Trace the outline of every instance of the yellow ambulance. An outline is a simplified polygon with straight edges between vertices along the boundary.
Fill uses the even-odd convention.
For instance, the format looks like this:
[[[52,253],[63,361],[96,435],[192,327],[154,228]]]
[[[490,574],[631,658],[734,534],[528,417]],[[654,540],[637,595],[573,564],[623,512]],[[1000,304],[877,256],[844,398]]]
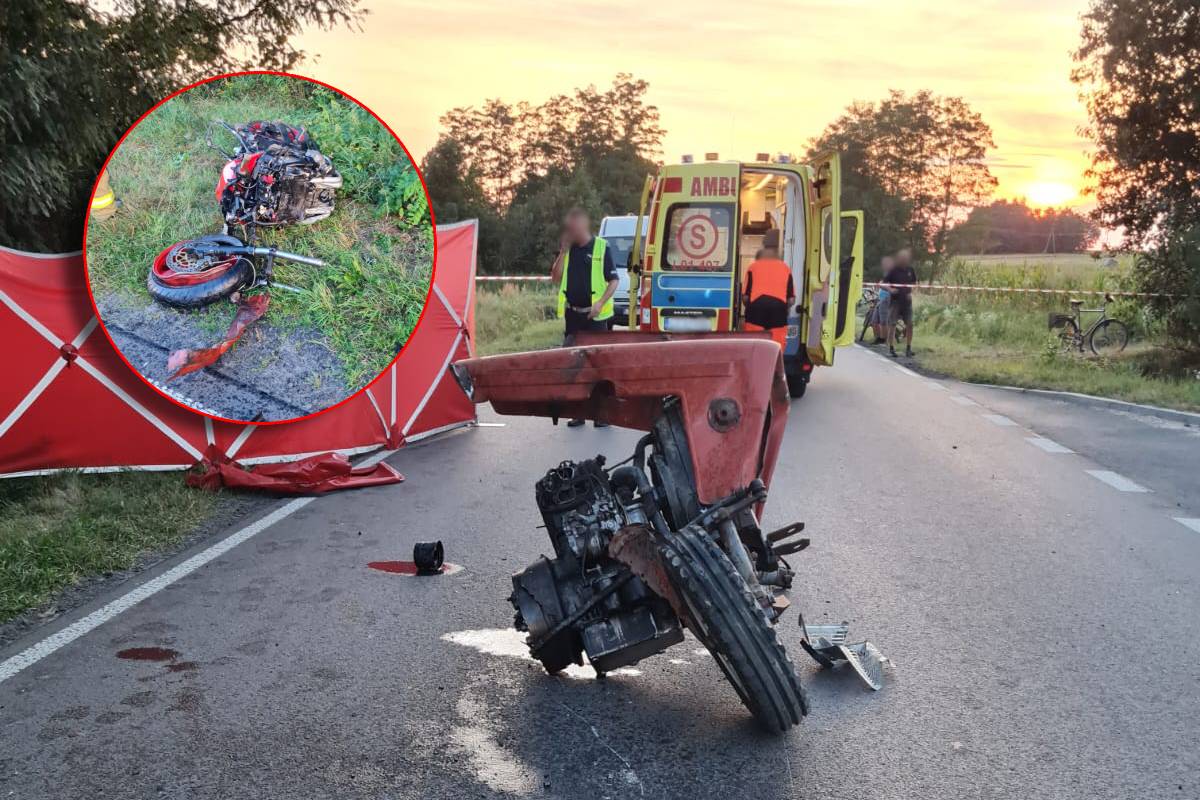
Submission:
[[[791,268],[798,301],[789,311],[785,365],[791,396],[803,396],[814,365],[833,365],[835,348],[854,342],[855,307],[862,287],[863,212],[842,210],[840,164],[837,153],[822,154],[809,164],[791,163],[789,158],[759,154],[754,162],[721,161],[711,152],[699,164],[685,156],[683,163],[663,166],[658,174],[647,178],[639,216],[648,218],[648,224],[638,223],[636,231],[646,230],[645,242],[639,234],[631,256],[631,279],[630,326],[644,331],[694,333],[732,331],[742,329],[742,291],[745,269],[754,260],[767,230],[779,230],[781,257]]]

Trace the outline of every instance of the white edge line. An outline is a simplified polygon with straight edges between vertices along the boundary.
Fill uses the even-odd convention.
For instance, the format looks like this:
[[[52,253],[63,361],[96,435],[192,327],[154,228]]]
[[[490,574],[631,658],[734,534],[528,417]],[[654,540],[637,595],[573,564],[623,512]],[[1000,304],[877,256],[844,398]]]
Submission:
[[[981,415],[982,417],[998,427],[1016,427],[1018,426],[1016,422],[1010,418],[1004,415],[992,413],[986,413]]]
[[[8,679],[186,576],[312,502],[314,497],[295,498],[259,520],[244,527],[170,569],[41,641],[0,663],[0,684]]]
[[[920,377],[917,373],[899,364],[892,362],[891,361],[891,365],[898,370],[907,375],[913,377]]]
[[[1200,420],[1200,413],[1186,411],[1104,397],[1069,391],[1019,387],[998,384],[978,383],[967,382],[968,385],[1018,392],[1023,392],[1071,397],[1143,409],[1171,415],[1182,415]]]
[[[1200,534],[1200,518],[1195,518],[1173,517],[1174,520],[1188,528]]]

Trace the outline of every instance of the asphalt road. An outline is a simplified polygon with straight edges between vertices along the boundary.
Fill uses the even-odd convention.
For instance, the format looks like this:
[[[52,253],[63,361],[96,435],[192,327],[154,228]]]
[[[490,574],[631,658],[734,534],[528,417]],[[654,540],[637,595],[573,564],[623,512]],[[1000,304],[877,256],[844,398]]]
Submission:
[[[586,673],[552,679],[523,657],[519,637],[509,632],[508,575],[548,549],[532,497],[535,478],[564,457],[625,456],[636,436],[628,431],[555,428],[544,420],[512,419],[402,451],[390,460],[408,477],[404,484],[317,500],[0,684],[0,797],[334,798],[618,797],[757,798],[1192,798],[1200,796],[1200,532],[1174,519],[1200,517],[1196,445],[1179,452],[1183,469],[1161,472],[1154,426],[1083,404],[1048,415],[1041,399],[927,380],[857,347],[839,355],[837,368],[819,372],[806,398],[794,405],[764,524],[806,520],[814,545],[792,563],[801,571],[792,599],[811,621],[850,621],[852,639],[868,638],[894,661],[882,692],[872,693],[846,671],[822,672],[799,649],[795,614],[786,614],[779,630],[809,690],[814,711],[801,727],[780,738],[760,734],[713,662],[690,641],[600,682]],[[442,538],[457,574],[417,579],[369,569],[368,562],[408,558],[414,539]],[[177,652],[167,662],[123,660],[119,650],[159,646]],[[0,652],[0,660],[35,645],[69,618]],[[1093,424],[1129,424],[1128,436],[1090,436]],[[1026,440],[1037,436],[1076,452],[1051,452]]]

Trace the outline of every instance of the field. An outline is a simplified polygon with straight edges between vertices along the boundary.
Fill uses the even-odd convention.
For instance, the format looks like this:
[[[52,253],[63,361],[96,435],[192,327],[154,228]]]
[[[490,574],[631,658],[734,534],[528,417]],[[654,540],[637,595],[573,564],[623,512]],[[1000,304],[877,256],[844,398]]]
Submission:
[[[244,76],[206,84],[167,102],[136,127],[117,151],[111,164],[111,180],[123,207],[112,220],[92,222],[86,239],[89,275],[96,293],[118,292],[149,304],[145,286],[147,271],[157,253],[176,241],[219,231],[223,221],[213,193],[224,158],[206,144],[206,130],[215,119],[233,123],[259,119],[278,120],[305,127],[344,177],[333,216],[314,225],[260,230],[261,243],[324,259],[326,267],[316,268],[279,262],[275,272],[278,282],[298,288],[299,292],[275,290],[264,323],[284,329],[319,331],[341,362],[344,385],[355,391],[384,369],[414,328],[427,294],[432,268],[432,238],[425,196],[415,171],[397,141],[364,110],[321,86],[275,76]],[[220,303],[205,317],[214,334],[228,325],[233,308]],[[235,141],[226,130],[212,132],[213,143],[231,149]]]
[[[1119,299],[1108,307],[1108,315],[1128,323],[1133,337],[1125,353],[1108,359],[1063,351],[1047,323],[1050,311],[1067,313],[1069,294],[1005,294],[952,292],[918,292],[915,307],[915,365],[962,380],[1071,391],[1188,410],[1200,410],[1200,353],[1168,342],[1154,319],[1133,299]],[[1060,256],[1034,255],[956,259],[937,279],[938,283],[976,286],[1061,289],[1077,292],[1087,308],[1099,308],[1102,298],[1081,291],[1118,291],[1132,288],[1127,257],[1107,263],[1080,255]],[[1085,311],[1082,318],[1085,329],[1096,316]]]

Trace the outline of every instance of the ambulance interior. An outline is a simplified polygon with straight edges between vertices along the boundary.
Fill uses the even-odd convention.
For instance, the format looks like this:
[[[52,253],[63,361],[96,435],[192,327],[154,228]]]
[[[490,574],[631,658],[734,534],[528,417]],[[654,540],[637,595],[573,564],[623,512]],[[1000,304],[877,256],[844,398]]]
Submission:
[[[747,267],[753,262],[762,246],[764,235],[771,229],[780,229],[781,257],[791,267],[797,289],[802,285],[805,229],[800,180],[793,174],[785,171],[744,170],[741,177],[740,198],[740,211],[739,271],[743,285]]]

